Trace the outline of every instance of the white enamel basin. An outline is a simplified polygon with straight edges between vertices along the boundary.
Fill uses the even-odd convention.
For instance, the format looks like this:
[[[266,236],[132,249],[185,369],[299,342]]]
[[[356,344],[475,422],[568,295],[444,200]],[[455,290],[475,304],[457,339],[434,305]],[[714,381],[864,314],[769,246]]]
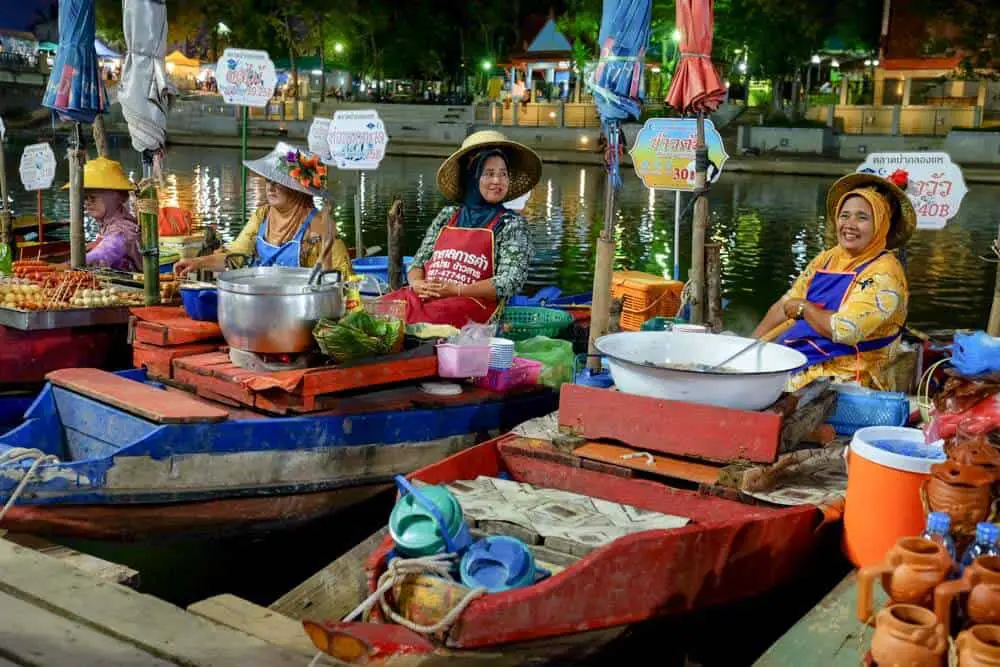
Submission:
[[[612,377],[618,390],[631,394],[748,410],[760,410],[768,407],[780,397],[790,375],[804,366],[807,360],[802,353],[779,344],[764,343],[738,357],[716,372],[700,372],[694,369],[695,364],[711,365],[719,363],[751,343],[753,339],[734,336],[703,333],[660,331],[615,333],[601,337],[595,343],[599,352],[607,357]],[[657,368],[649,363],[676,365],[682,368]]]

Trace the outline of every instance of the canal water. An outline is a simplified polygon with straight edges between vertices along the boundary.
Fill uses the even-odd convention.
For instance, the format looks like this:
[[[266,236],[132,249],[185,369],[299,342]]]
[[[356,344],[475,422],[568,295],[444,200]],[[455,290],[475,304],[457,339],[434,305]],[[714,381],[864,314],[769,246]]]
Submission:
[[[724,297],[729,300],[727,327],[746,334],[824,244],[826,191],[832,178],[725,173],[710,193],[711,235],[722,244]],[[910,324],[920,329],[985,327],[992,298],[995,268],[980,256],[991,255],[990,246],[998,231],[994,203],[1000,196],[1000,186],[972,185],[957,217],[942,231],[919,231],[907,249],[906,261],[911,293]],[[530,293],[545,285],[557,285],[565,295],[591,291],[595,243],[604,217],[604,176],[601,168],[547,164],[524,212],[530,222],[535,254],[525,292]],[[224,240],[234,239],[241,226],[239,152],[235,149],[172,147],[166,159],[167,185],[162,198],[191,210],[199,226],[216,228]],[[405,207],[405,254],[414,253],[429,222],[445,203],[434,183],[438,159],[389,156],[377,171],[364,173],[361,182],[364,245],[385,247],[385,214],[394,197],[402,197]],[[615,269],[633,269],[671,277],[674,263],[674,194],[647,190],[628,168],[615,213],[617,251]],[[358,187],[356,172],[335,172],[331,190],[339,229],[350,246],[354,241],[352,197]],[[35,206],[34,194],[21,191],[16,168],[20,147],[15,145],[8,159],[8,180],[20,211],[31,212]],[[111,153],[136,175],[141,171],[127,138],[116,137]],[[44,205],[48,215],[67,216],[67,193],[54,189],[45,193]],[[680,276],[687,275],[690,253],[690,217],[682,223],[680,238]],[[258,179],[250,178],[247,208],[252,211],[264,197]],[[56,186],[66,183],[66,161],[60,160]]]

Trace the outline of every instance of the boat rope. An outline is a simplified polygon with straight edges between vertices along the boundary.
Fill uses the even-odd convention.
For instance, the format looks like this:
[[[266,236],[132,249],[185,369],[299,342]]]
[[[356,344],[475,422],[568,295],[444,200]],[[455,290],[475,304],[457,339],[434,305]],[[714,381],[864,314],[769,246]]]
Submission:
[[[10,508],[14,505],[29,482],[40,466],[49,463],[58,463],[59,459],[54,455],[46,453],[36,448],[11,447],[0,453],[0,467],[12,465],[23,460],[34,459],[6,503],[0,511],[0,523]]]
[[[386,593],[397,583],[405,577],[414,574],[430,574],[449,579],[456,555],[447,553],[409,559],[397,558],[390,561],[387,569],[379,578],[376,590],[356,608],[344,617],[342,622],[349,622],[359,617],[363,618],[378,602],[382,610],[390,620],[420,634],[433,634],[449,628],[458,618],[472,601],[486,593],[487,589],[483,587],[472,589],[436,623],[429,625],[416,624],[395,612],[385,598]]]

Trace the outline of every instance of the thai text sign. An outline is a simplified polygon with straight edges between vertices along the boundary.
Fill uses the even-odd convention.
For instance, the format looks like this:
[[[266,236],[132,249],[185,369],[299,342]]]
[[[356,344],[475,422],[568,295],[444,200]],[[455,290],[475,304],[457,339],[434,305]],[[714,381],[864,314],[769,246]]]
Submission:
[[[323,163],[329,164],[332,163],[329,146],[327,139],[332,121],[328,118],[314,117],[313,122],[311,123],[307,137],[307,143],[309,151],[318,155]]]
[[[54,179],[56,168],[56,160],[50,144],[42,142],[26,146],[22,154],[19,166],[19,172],[22,183],[25,190],[32,191],[47,189],[51,187]]]
[[[695,172],[696,119],[676,118],[654,118],[648,120],[638,134],[634,145],[630,151],[636,173],[647,188],[687,191],[694,191]],[[705,119],[704,124],[705,138],[709,161],[707,176],[708,184],[718,180],[725,162],[728,158],[720,135],[711,120]]]
[[[272,97],[277,83],[275,68],[266,51],[226,48],[216,67],[216,80],[218,88],[226,103],[243,106],[264,107]]]
[[[375,109],[354,111],[337,110],[330,125],[327,140],[332,161],[338,169],[361,170],[376,169],[384,157],[388,141],[388,136],[383,123]]]
[[[876,174],[888,179],[896,170],[904,170],[909,175],[905,191],[912,203],[917,215],[917,228],[922,229],[941,229],[958,211],[967,189],[960,167],[952,162],[950,156],[943,152],[900,152],[896,153],[871,153],[858,168],[858,172]]]

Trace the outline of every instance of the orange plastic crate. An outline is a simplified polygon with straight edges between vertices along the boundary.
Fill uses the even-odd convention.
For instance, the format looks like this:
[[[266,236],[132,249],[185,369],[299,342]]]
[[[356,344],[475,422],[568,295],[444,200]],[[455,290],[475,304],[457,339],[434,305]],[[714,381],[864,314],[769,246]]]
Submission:
[[[612,278],[612,297],[616,299],[624,298],[621,317],[621,328],[625,331],[638,331],[644,322],[654,317],[674,317],[678,313],[684,282],[669,280],[653,274],[636,271],[615,271]]]

